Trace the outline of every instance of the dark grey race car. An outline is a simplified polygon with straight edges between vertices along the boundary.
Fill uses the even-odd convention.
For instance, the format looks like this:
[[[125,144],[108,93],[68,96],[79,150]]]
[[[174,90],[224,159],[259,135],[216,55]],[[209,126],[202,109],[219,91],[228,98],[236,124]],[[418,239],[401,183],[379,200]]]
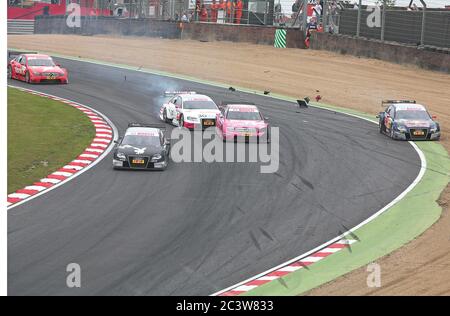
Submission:
[[[165,129],[164,125],[156,124],[150,124],[130,123],[125,133],[124,137],[119,139],[113,153],[113,165],[114,169],[127,169],[150,170],[165,170],[169,162],[170,144],[170,140],[165,135]]]

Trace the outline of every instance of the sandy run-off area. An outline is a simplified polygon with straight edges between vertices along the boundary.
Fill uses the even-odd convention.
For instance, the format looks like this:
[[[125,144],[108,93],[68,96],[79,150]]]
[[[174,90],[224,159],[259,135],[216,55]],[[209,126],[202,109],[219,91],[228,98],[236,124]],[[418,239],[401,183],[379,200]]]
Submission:
[[[450,75],[423,70],[413,66],[405,66],[369,59],[347,56],[321,51],[293,49],[278,49],[268,46],[238,43],[188,41],[147,38],[51,35],[8,36],[8,47],[50,52],[171,72],[253,89],[261,91],[266,90],[298,98],[322,96],[321,102],[358,110],[375,115],[381,110],[381,99],[414,99],[427,106],[432,114],[437,116],[443,131],[442,144],[450,151]],[[401,295],[405,294],[420,295],[432,294],[439,295],[450,295],[450,219],[449,210],[450,189],[439,200],[444,208],[441,220],[421,236],[404,247],[379,260],[383,270],[383,286],[375,290],[366,286],[367,271],[363,267],[307,294],[364,295],[368,294],[387,295]]]

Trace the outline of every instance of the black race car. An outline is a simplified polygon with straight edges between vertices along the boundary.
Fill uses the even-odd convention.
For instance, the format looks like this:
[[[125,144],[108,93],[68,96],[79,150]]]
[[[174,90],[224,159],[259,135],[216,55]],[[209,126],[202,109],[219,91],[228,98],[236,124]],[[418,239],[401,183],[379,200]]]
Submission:
[[[170,144],[170,140],[165,135],[165,129],[164,125],[158,124],[150,124],[130,123],[125,133],[124,137],[119,139],[114,150],[113,165],[114,169],[129,169],[152,170],[165,170],[169,162]]]
[[[424,106],[416,103],[416,101],[410,100],[388,100],[382,102],[382,105],[387,107],[384,112],[380,112],[377,116],[379,120],[379,131],[390,136],[392,139],[403,140],[439,140],[441,135],[439,123],[435,121],[435,117],[430,115]]]

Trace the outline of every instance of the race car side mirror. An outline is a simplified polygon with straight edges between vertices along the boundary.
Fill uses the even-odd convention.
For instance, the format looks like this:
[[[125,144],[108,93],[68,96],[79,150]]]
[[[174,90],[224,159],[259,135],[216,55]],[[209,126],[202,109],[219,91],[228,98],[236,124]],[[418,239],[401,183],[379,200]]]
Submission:
[[[56,64],[57,67],[61,67],[61,64]]]
[[[264,120],[267,121],[269,120],[269,117],[264,117]]]
[[[437,119],[437,117],[438,116],[434,115],[432,117],[433,120]]]

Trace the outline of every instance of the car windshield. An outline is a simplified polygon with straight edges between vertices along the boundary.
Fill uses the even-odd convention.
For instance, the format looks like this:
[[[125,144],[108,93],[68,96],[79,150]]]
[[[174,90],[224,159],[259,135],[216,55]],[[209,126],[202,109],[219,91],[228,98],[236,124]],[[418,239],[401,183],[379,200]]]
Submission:
[[[227,119],[234,120],[262,120],[261,116],[259,112],[251,111],[228,111],[227,118]]]
[[[430,118],[429,114],[425,111],[421,110],[401,110],[396,112],[396,119],[415,120],[429,120]]]
[[[43,59],[31,58],[33,59],[28,59],[28,65],[31,66],[45,66],[50,67],[55,66],[55,65],[51,59]]]
[[[138,146],[142,147],[151,146],[159,147],[161,145],[160,142],[160,138],[157,136],[151,136],[131,135],[126,135],[123,140],[121,144],[121,146],[127,145],[134,146]]]
[[[208,101],[184,101],[183,104],[183,108],[185,109],[189,109],[193,110],[198,109],[211,109],[213,110],[218,109],[217,105],[212,101],[206,100]]]

